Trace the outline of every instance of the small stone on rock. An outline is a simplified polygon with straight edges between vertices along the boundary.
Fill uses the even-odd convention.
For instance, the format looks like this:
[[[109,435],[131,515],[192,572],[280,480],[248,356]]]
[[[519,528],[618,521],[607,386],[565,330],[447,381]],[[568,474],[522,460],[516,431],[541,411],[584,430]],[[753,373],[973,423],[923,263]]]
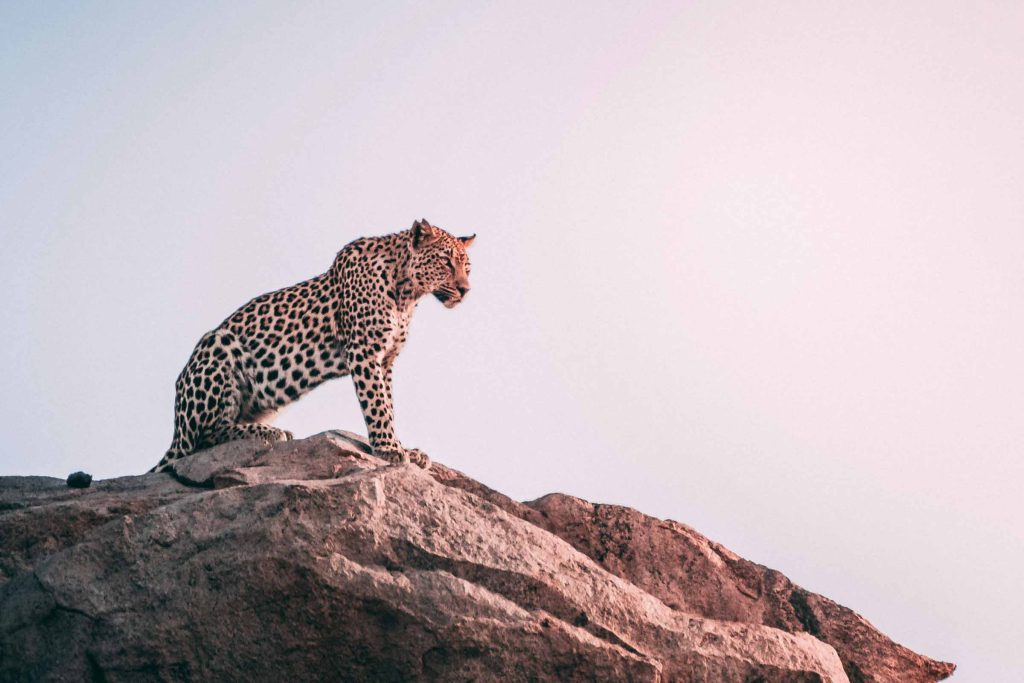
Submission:
[[[92,475],[82,471],[78,471],[69,475],[67,479],[67,486],[73,488],[87,488],[91,485],[92,479]]]

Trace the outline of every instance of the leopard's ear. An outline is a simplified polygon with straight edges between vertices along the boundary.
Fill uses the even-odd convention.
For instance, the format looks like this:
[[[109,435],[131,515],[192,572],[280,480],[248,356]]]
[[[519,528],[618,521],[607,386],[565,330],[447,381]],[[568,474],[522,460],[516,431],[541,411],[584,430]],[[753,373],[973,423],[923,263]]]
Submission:
[[[425,218],[419,221],[415,221],[412,227],[413,235],[413,248],[420,248],[436,240],[438,236],[436,229],[429,224]]]
[[[467,248],[472,245],[477,235],[473,234],[474,235],[459,237],[458,240],[462,243],[463,247]]]

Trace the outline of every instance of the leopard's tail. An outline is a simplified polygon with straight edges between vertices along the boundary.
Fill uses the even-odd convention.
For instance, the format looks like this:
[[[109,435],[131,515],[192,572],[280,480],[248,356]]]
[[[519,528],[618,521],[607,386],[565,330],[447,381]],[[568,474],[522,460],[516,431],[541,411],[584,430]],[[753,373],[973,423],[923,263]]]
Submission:
[[[168,470],[172,461],[190,454],[196,450],[195,446],[198,440],[197,425],[194,419],[189,420],[182,404],[183,398],[183,379],[186,375],[184,370],[176,382],[174,409],[175,418],[173,436],[170,446],[159,463],[149,470],[148,473],[163,472]]]
[[[171,467],[170,462],[187,454],[183,450],[172,448],[168,450],[158,464],[146,472],[148,473],[165,472]]]
[[[170,446],[159,463],[148,471],[149,473],[158,472],[165,472],[170,469],[170,463],[174,460],[191,454],[195,449],[190,447],[190,441],[187,437],[186,431],[188,428],[188,423],[183,424],[176,424],[173,440]]]

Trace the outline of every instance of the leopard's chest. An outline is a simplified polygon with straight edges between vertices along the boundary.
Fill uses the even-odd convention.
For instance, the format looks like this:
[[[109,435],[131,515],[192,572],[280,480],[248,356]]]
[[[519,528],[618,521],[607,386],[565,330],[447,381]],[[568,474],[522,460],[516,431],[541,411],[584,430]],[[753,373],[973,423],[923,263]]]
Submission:
[[[389,331],[385,336],[385,351],[387,355],[393,356],[400,352],[406,340],[411,319],[411,313],[407,314],[400,314],[396,316],[394,322]]]

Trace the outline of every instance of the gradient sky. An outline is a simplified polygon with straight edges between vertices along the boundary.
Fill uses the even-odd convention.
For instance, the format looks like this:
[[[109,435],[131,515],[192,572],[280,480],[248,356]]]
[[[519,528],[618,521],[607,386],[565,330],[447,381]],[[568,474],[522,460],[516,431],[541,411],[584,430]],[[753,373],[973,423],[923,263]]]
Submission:
[[[425,299],[396,370],[397,425],[402,441],[521,500],[561,491],[686,522],[742,554],[856,610],[898,641],[929,656],[959,662],[956,681],[1010,681],[1024,672],[1020,619],[1024,606],[1024,463],[1024,5],[1018,2],[814,2],[771,3],[348,3],[0,3],[0,272],[7,306],[1,329],[0,474],[138,474],[156,463],[171,440],[173,382],[199,337],[251,297],[325,271],[337,250],[355,237],[404,229],[420,216],[460,234],[475,232],[472,294],[453,312]],[[333,427],[365,432],[349,381],[325,385],[286,411],[276,422],[302,436]]]

